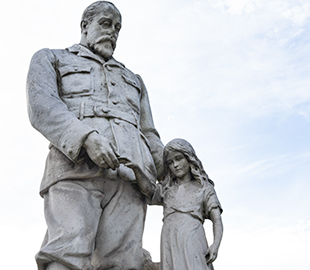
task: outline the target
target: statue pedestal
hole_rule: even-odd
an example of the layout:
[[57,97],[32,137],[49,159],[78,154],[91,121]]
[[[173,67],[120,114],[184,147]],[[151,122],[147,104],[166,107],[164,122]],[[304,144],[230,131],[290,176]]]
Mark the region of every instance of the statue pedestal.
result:
[[160,270],[160,263],[156,263],[150,262],[151,263],[146,263],[144,266],[144,270]]

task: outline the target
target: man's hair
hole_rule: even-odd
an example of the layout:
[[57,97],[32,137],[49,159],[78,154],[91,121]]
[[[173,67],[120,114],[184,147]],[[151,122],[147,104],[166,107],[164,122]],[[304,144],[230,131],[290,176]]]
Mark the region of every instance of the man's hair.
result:
[[108,1],[97,1],[92,4],[85,9],[82,15],[81,24],[82,27],[82,22],[84,21],[87,23],[91,22],[96,14],[100,11],[100,7],[109,5],[116,9],[119,13],[120,13],[114,4]]

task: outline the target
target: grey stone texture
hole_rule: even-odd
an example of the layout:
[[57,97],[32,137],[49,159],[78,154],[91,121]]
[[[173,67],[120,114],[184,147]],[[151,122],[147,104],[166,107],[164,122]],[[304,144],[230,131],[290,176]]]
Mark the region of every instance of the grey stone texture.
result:
[[[36,256],[38,270],[159,270],[213,270],[213,263],[217,256],[223,233],[223,227],[221,218],[222,208],[215,191],[213,182],[206,173],[192,146],[184,139],[175,139],[168,143],[164,148],[153,122],[147,91],[141,77],[128,69],[112,57],[115,48],[122,21],[120,13],[112,3],[104,1],[97,1],[84,10],[81,22],[81,42],[65,49],[43,49],[35,53],[31,61],[27,81],[28,112],[31,124],[50,141],[50,147],[39,194],[44,198],[44,210],[48,229],[40,250]],[[142,248],[142,239],[147,203],[164,206],[164,222],[161,238],[161,263],[153,263],[150,254]],[[209,247],[203,226],[205,219],[210,219],[213,224],[214,241]]]
[[144,268],[144,270],[160,270],[160,263],[145,263]]
[[[125,164],[134,170],[139,186],[142,192],[148,199],[148,203],[152,205],[162,205],[164,208],[164,222],[161,237],[161,270],[188,270],[197,269],[214,270],[213,263],[217,256],[223,233],[223,227],[221,218],[222,208],[214,189],[214,182],[208,178],[201,162],[196,155],[194,149],[188,142],[183,139],[174,139],[165,146],[163,158],[164,162],[164,180],[157,184],[145,174],[143,169],[138,164],[130,163]],[[208,246],[205,233],[203,226],[205,219],[211,220],[213,224],[213,230],[214,240],[212,245]]]
[[112,57],[121,26],[121,15],[115,6],[109,2],[101,1],[94,3],[84,11],[81,23],[81,42],[65,49],[42,49],[32,57],[27,80],[27,89],[28,111],[31,124],[50,141],[50,148],[40,189],[40,193],[44,200],[45,215],[48,229],[41,248],[36,257],[39,270],[65,270],[144,269],[144,260],[142,246],[142,238],[146,209],[146,198],[139,190],[133,171],[122,163],[133,162],[141,168],[150,180],[160,179],[163,171],[162,164],[163,145],[154,126],[147,91],[142,79]]

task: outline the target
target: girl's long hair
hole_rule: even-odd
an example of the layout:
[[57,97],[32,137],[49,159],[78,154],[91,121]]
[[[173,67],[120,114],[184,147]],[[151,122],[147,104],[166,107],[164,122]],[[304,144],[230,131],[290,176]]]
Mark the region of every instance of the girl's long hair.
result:
[[176,176],[172,173],[170,169],[167,161],[167,157],[169,152],[174,151],[181,152],[186,158],[189,164],[192,177],[202,185],[205,182],[210,182],[214,187],[214,182],[209,178],[205,171],[201,162],[196,155],[195,151],[190,143],[183,139],[178,138],[171,141],[165,146],[163,155],[164,175],[163,185],[166,187],[170,186],[176,180]]

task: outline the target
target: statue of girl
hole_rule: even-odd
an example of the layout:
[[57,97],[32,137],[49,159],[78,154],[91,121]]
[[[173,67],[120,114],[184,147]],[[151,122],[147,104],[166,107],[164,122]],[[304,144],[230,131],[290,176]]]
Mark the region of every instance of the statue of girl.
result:
[[[161,270],[214,270],[212,263],[217,257],[218,251],[222,237],[223,232],[223,228],[221,216],[222,210],[221,206],[214,189],[214,183],[210,180],[190,143],[182,139],[174,139],[165,146],[163,158],[165,175],[163,181],[157,184],[155,183],[155,179],[149,179],[151,174],[143,172],[137,165],[127,161],[125,165],[133,169],[141,192],[146,196],[149,204],[154,205],[162,205],[164,208],[164,214],[162,231],[161,236]],[[210,219],[213,224],[213,229],[214,241],[212,245],[208,246],[203,225],[205,219]]]

